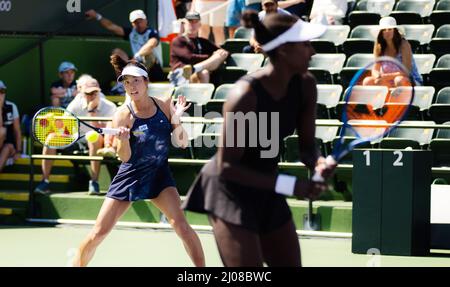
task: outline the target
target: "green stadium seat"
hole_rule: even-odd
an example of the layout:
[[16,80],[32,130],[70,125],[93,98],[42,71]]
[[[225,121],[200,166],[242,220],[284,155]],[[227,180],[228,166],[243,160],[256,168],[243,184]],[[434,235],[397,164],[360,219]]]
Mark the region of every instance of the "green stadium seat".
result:
[[245,27],[239,27],[235,32],[234,38],[237,39],[245,39],[250,40],[253,35],[253,29],[243,28]]
[[166,42],[160,42],[161,44],[162,54],[163,64],[162,62],[162,67],[170,67],[170,44]]
[[334,43],[335,46],[340,46],[347,38],[349,34],[350,30],[350,26],[346,25],[329,25],[328,24],[327,29],[323,35],[318,38],[318,40],[326,41]]
[[314,39],[310,41],[310,42],[314,49],[316,53],[336,53],[337,51],[337,49],[333,42],[328,41],[319,39]]
[[228,92],[234,87],[234,84],[225,84],[218,86],[214,93],[213,98],[213,99],[209,101],[206,105],[206,111],[209,112],[215,112],[222,113],[223,104],[225,103]]
[[348,22],[349,26],[353,29],[355,27],[361,25],[378,25],[380,18],[381,18],[379,14],[366,11],[351,11],[348,17]]
[[353,55],[349,57],[345,66],[341,71],[340,73],[341,83],[344,87],[348,86],[352,78],[357,71],[374,60],[374,58],[373,54],[365,53],[358,54],[360,53]]
[[211,79],[211,83],[212,83],[216,86],[220,86],[220,85],[229,83],[232,84],[248,73],[248,71],[242,68],[233,66],[226,66],[225,68],[217,70],[216,72],[212,74]]
[[439,0],[436,5],[435,10],[443,10],[450,11],[450,0]]
[[[335,138],[339,129],[339,127],[340,121],[335,119],[327,120],[323,120],[320,119],[316,120],[316,126],[315,137],[321,141],[323,147],[322,154],[326,156],[330,154],[331,154],[331,144]],[[319,124],[332,124],[335,126],[322,126]]]
[[440,89],[445,87],[450,86],[450,54],[446,54],[446,55],[441,56],[438,60],[435,66],[436,67],[431,70],[429,77],[430,84],[434,86],[436,89]]
[[[434,87],[430,86],[416,86],[414,89],[415,94],[414,97],[413,102],[410,108],[406,119],[411,120],[424,120],[430,107],[432,103],[435,91]],[[400,88],[395,88],[391,90],[388,100],[389,104],[387,106],[391,104],[391,102],[393,106],[396,103],[395,96],[396,95],[402,94],[398,91],[405,89],[405,86]]]
[[222,44],[222,48],[229,52],[230,54],[237,53],[243,53],[243,48],[249,45],[249,41],[245,39],[227,39],[223,45]]
[[447,24],[450,24],[450,10],[445,11],[435,10],[431,13],[430,18],[430,22],[437,28]]
[[367,11],[380,14],[381,17],[387,16],[392,12],[395,5],[395,0],[368,0],[365,5],[365,7]]
[[[359,104],[362,106],[369,106],[373,109],[378,109],[383,107],[389,92],[388,88],[384,86],[369,86],[355,85],[352,90],[352,92],[348,101],[350,103]],[[345,97],[348,91],[348,87],[342,95],[342,101],[340,101],[336,107],[336,111],[338,118],[342,118],[341,117],[345,103]]]
[[176,98],[180,95],[186,96],[187,101],[195,103],[199,105],[205,105],[212,97],[214,89],[214,85],[206,83],[194,83],[180,86],[175,89],[174,97]]
[[[206,124],[205,125],[204,132],[202,133],[209,134],[221,134],[222,132],[223,124],[221,123],[208,123]],[[217,119],[221,119],[219,118],[214,118]]]
[[317,118],[324,119],[330,119],[335,118],[334,109],[339,102],[342,93],[343,87],[340,85],[329,85],[317,84]]
[[432,104],[429,110],[430,115],[433,121],[440,123],[450,121],[450,87],[445,87],[438,92],[435,103]]
[[435,29],[434,25],[430,24],[415,25],[411,25],[407,24],[408,25],[399,25],[405,30],[406,38],[409,40],[414,40],[418,41],[421,45],[425,45],[429,43],[430,42],[433,35]]
[[409,24],[423,24],[423,21],[421,16],[419,13],[410,11],[392,11],[392,13],[388,16],[395,18],[398,25]]
[[379,30],[378,23],[375,25],[360,25],[352,29],[350,33],[350,37],[348,37],[354,39],[352,38],[365,39],[375,41],[377,37]]
[[[287,162],[300,162],[299,141],[299,136],[297,135],[293,135],[286,137],[284,140],[284,145],[283,160]],[[322,141],[316,137],[315,142],[316,140],[316,145],[320,147],[322,154],[325,152],[323,152],[323,148]]]
[[172,84],[168,83],[150,83],[149,86],[148,91],[148,95],[152,97],[159,97],[166,98],[172,95],[175,89],[175,88]]
[[413,12],[418,13],[421,17],[426,18],[424,17],[429,17],[433,10],[435,2],[434,0],[399,0],[395,6],[394,10],[397,11],[409,12]]
[[[441,167],[445,166],[446,167],[450,167],[450,129],[437,129],[436,134],[431,141],[429,147],[433,154],[433,166]],[[445,122],[444,125],[450,125],[450,122]]]
[[337,74],[341,71],[344,65],[346,58],[345,54],[317,54],[313,55],[309,63],[309,67],[319,69],[328,70],[332,75]]
[[343,51],[346,56],[349,57],[355,54],[360,53],[372,53],[373,51],[374,45],[374,41],[366,39],[350,38],[352,39],[348,39],[343,43],[342,48]]
[[425,75],[429,74],[431,71],[434,65],[434,63],[436,59],[436,55],[432,54],[413,54],[413,57],[417,65],[418,70],[420,74]]
[[260,54],[252,54],[238,53],[234,53],[236,54],[231,54],[231,55],[227,62],[227,66],[236,66],[245,70],[249,73],[253,72],[261,68],[264,60],[264,55]]
[[[404,149],[408,147],[412,147],[414,149],[419,149],[430,144],[433,135],[434,129],[432,128],[404,128],[398,127],[391,131],[388,136],[383,139],[380,143],[380,148],[395,149]],[[436,123],[433,121],[404,121],[400,124],[405,125],[433,125]]]
[[[438,28],[435,37],[430,41],[429,46],[432,53],[439,57],[449,52],[450,40],[450,24],[446,24],[444,24]],[[450,11],[448,11],[449,14],[447,18],[449,22],[450,23]]]
[[311,68],[311,67],[307,70],[312,74],[313,74],[318,84],[333,84],[333,78],[331,74],[328,70],[316,68]]
[[174,98],[177,99],[179,95],[185,96],[188,102],[192,103],[191,107],[186,111],[189,115],[194,116],[203,116],[205,110],[204,108],[206,104],[212,97],[214,89],[214,85],[206,83],[194,83],[192,84],[188,84],[180,86],[176,88],[174,94]]

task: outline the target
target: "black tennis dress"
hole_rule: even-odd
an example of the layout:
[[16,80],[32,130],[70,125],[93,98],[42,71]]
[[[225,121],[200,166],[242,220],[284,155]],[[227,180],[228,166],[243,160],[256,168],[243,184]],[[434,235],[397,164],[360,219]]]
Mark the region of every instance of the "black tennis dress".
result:
[[[216,156],[213,156],[209,162],[204,166],[192,185],[182,206],[186,210],[202,213],[211,214],[229,223],[237,225],[258,233],[266,233],[276,230],[291,219],[291,213],[284,196],[276,193],[273,189],[256,189],[225,180],[218,173]],[[284,137],[293,134],[297,124],[297,119],[300,110],[299,106],[303,101],[300,76],[296,75],[290,81],[286,96],[279,100],[274,100],[265,90],[258,79],[246,76],[241,79],[249,82],[257,98],[257,112],[268,112],[279,112],[278,142],[279,146],[279,153],[273,158],[261,158],[260,152],[269,148],[262,148],[258,140],[257,147],[250,147],[246,145],[240,164],[246,167],[267,174],[273,174],[278,171],[278,165]],[[267,133],[271,139],[269,123]],[[269,121],[273,121],[272,117],[268,116]],[[258,131],[260,123],[258,119]],[[248,140],[248,131],[246,136]]]

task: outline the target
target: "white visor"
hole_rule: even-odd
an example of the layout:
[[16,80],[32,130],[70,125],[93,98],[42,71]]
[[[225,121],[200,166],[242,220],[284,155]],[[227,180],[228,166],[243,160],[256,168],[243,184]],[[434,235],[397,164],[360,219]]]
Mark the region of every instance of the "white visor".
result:
[[275,49],[280,46],[286,43],[295,42],[302,42],[311,40],[319,37],[327,30],[327,26],[319,24],[313,24],[300,20],[298,20],[293,26],[283,33],[274,39],[263,45],[262,48],[265,52],[268,52]]
[[148,73],[144,70],[143,69],[136,66],[130,65],[124,68],[121,74],[117,79],[118,83],[119,82],[123,81],[124,76],[128,75],[133,76],[140,77],[140,76],[144,77],[148,79]]

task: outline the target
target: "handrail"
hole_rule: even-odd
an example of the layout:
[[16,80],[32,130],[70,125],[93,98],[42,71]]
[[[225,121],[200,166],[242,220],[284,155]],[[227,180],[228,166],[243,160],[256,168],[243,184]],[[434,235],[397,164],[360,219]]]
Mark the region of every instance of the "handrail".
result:
[[[200,117],[181,117],[181,121],[185,123],[223,123],[223,118],[207,119]],[[446,125],[440,124],[425,124],[421,125],[409,124],[403,124],[401,123],[396,126],[402,128],[417,128],[450,129],[450,124]],[[387,123],[386,124],[366,123],[353,123],[352,126],[357,127],[388,127],[395,126],[395,124],[391,124]],[[316,126],[332,127],[336,126],[339,127],[344,124],[341,122],[328,122],[330,123],[322,122],[325,120],[316,120]],[[112,117],[79,117],[80,120],[87,121],[112,121]]]

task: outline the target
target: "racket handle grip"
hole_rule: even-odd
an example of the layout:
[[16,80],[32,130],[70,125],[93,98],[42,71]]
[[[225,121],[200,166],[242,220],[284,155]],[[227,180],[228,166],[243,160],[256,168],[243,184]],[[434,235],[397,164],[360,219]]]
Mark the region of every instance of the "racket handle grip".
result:
[[[325,160],[325,163],[327,166],[328,167],[337,165],[337,161],[335,160],[333,156],[329,155]],[[324,182],[325,180],[320,173],[317,172],[316,171],[311,179],[311,180],[315,182]]]
[[102,128],[101,131],[102,134],[116,135],[119,134],[119,129],[115,128]]

